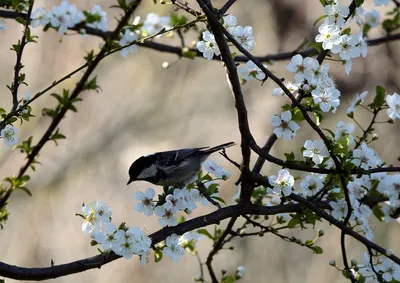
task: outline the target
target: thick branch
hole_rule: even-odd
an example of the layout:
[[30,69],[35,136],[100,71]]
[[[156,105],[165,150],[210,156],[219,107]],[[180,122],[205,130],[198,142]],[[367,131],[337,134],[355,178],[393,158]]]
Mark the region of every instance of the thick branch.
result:
[[[245,206],[235,205],[223,208],[209,214],[192,219],[173,227],[166,227],[148,236],[152,239],[152,246],[164,240],[173,233],[180,235],[186,232],[213,224],[219,224],[222,220],[233,217],[237,217],[243,214],[266,215],[273,215],[281,213],[298,212],[302,210],[301,206],[297,204],[291,204],[272,207],[258,206],[249,204]],[[15,266],[0,262],[0,276],[20,280],[30,280],[35,281],[51,279],[73,274],[100,267],[119,258],[121,258],[113,253],[105,253],[85,259],[64,264],[41,268],[27,268]],[[320,203],[326,206],[326,204]]]

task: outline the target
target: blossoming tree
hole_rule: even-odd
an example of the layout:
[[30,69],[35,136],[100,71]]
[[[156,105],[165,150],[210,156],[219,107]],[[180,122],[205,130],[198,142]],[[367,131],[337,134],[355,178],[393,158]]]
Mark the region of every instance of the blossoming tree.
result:
[[[12,48],[16,55],[13,83],[8,86],[12,101],[12,108],[8,110],[1,108],[0,130],[5,146],[20,150],[27,158],[17,175],[5,178],[0,189],[0,222],[3,226],[8,218],[7,204],[15,190],[22,189],[29,192],[29,177],[38,162],[38,155],[48,141],[58,141],[65,138],[58,128],[67,111],[78,112],[82,92],[99,89],[94,71],[103,59],[118,52],[125,57],[137,51],[140,45],[173,53],[185,58],[202,58],[222,61],[235,103],[241,137],[240,146],[242,157],[240,162],[231,159],[225,151],[221,154],[240,171],[236,193],[231,200],[225,200],[218,194],[221,183],[231,177],[231,173],[211,160],[205,162],[195,181],[183,188],[165,187],[157,197],[153,187],[135,194],[135,210],[149,217],[157,217],[161,229],[148,233],[140,228],[112,222],[112,209],[103,201],[86,202],[77,216],[82,218],[82,232],[90,238],[92,245],[98,247],[100,254],[89,258],[50,267],[24,268],[0,262],[0,276],[21,280],[41,280],[60,277],[100,267],[116,260],[138,258],[143,266],[154,257],[155,262],[165,260],[164,255],[177,262],[186,251],[198,257],[196,245],[202,236],[213,240],[213,247],[205,261],[199,258],[201,275],[195,279],[200,282],[232,282],[242,279],[246,270],[240,265],[234,273],[222,272],[221,276],[214,270],[213,259],[229,242],[238,237],[255,237],[270,233],[288,242],[306,247],[316,254],[324,252],[315,242],[325,234],[323,230],[316,231],[316,239],[304,241],[284,235],[284,230],[308,227],[314,228],[317,221],[326,221],[341,230],[341,237],[337,244],[341,248],[342,260],[340,264],[332,260],[328,263],[337,268],[345,278],[353,282],[400,282],[400,259],[391,249],[375,243],[371,222],[372,217],[384,222],[396,221],[400,213],[400,168],[383,162],[372,147],[377,138],[373,130],[378,115],[386,116],[390,124],[400,118],[400,95],[379,85],[372,94],[362,90],[352,101],[345,113],[361,128],[354,114],[361,107],[372,114],[371,120],[361,136],[354,136],[355,124],[339,121],[334,129],[321,129],[326,113],[336,113],[341,104],[341,93],[329,72],[330,64],[343,65],[343,71],[350,76],[353,61],[366,58],[368,49],[375,44],[400,38],[395,32],[400,26],[400,3],[395,0],[372,0],[376,8],[367,12],[363,7],[365,0],[356,0],[346,3],[336,0],[319,0],[314,4],[323,6],[324,14],[316,20],[318,32],[314,40],[303,44],[290,55],[279,56],[280,60],[287,60],[286,69],[294,75],[285,81],[269,70],[262,59],[251,54],[256,45],[252,27],[239,25],[236,17],[228,12],[236,0],[229,0],[221,7],[214,7],[211,0],[197,0],[198,6],[176,0],[170,2],[178,12],[166,17],[150,12],[144,20],[133,16],[141,0],[118,0],[113,4],[122,11],[116,29],[109,31],[107,13],[97,4],[90,10],[80,11],[66,0],[49,10],[36,5],[34,0],[2,0],[0,4],[0,30],[4,30],[8,21],[15,20],[25,28],[22,37]],[[26,83],[23,71],[22,56],[26,45],[35,43],[38,37],[33,34],[39,28],[62,35],[74,30],[83,35],[101,36],[104,40],[98,52],[90,51],[85,58],[86,63],[32,97],[27,93],[20,95],[19,86]],[[271,95],[289,98],[290,103],[283,101],[282,112],[271,117],[272,133],[263,147],[258,144],[250,130],[246,106],[243,97],[242,85],[253,80],[278,85]],[[51,94],[58,102],[56,108],[44,108],[43,113],[53,119],[38,143],[33,143],[32,137],[20,142],[18,136],[17,121],[27,123],[33,118],[31,112],[35,102],[57,85],[83,69],[83,74],[74,88]],[[302,157],[287,152],[285,161],[270,154],[271,149],[278,139],[292,140],[306,123],[318,134],[319,140],[307,140],[301,149]],[[199,39],[193,48],[172,46],[154,42],[165,34],[178,34],[182,39],[187,30],[197,31]],[[379,9],[392,4],[396,6],[382,24],[389,35],[379,39],[369,39],[369,31],[381,24]],[[363,259],[348,259],[345,242],[350,236],[366,246]],[[214,212],[187,220],[186,217],[201,205],[210,205],[216,208]],[[283,168],[271,176],[264,176],[259,173],[267,160]],[[296,171],[308,173],[301,179],[294,177]],[[251,151],[258,157],[251,167]],[[368,105],[363,104],[369,94],[373,102]],[[221,226],[220,221],[230,219],[226,227]],[[262,220],[275,215],[268,225]],[[209,225],[217,225],[211,233]],[[203,266],[207,267],[208,273],[203,272]],[[245,221],[238,223],[240,217]]]

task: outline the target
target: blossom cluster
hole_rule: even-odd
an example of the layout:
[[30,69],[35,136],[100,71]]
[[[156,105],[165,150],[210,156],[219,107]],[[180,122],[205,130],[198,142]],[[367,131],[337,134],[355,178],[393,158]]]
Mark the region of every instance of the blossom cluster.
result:
[[[254,37],[253,30],[251,26],[245,26],[245,27],[237,25],[237,18],[231,15],[225,15],[221,20],[223,25],[226,30],[232,34],[234,38],[244,49],[249,50],[254,50],[256,45]],[[202,53],[204,58],[211,60],[216,56],[220,56],[220,50],[214,36],[211,32],[207,30],[202,33],[202,40],[197,43],[197,49]],[[249,60],[246,64],[238,67],[238,71],[240,76],[246,81],[254,79],[261,80],[261,81],[265,79],[265,74],[253,61]]]
[[83,204],[81,217],[85,220],[82,225],[82,230],[85,234],[89,234],[97,244],[101,245],[105,251],[111,251],[125,258],[131,258],[133,254],[138,255],[141,259],[142,264],[146,263],[147,255],[150,252],[151,240],[146,234],[136,227],[129,228],[124,225],[118,227],[111,222],[112,213],[111,208],[101,201],[97,201],[90,204],[84,205]]
[[[37,27],[42,26],[44,27],[49,25],[57,30],[62,36],[68,29],[80,24],[84,24],[88,27],[98,29],[102,31],[107,31],[107,13],[98,5],[94,5],[92,9],[87,11],[80,11],[74,4],[69,4],[67,0],[64,0],[59,6],[55,6],[49,11],[42,7],[37,8],[32,12],[31,19],[31,27]],[[123,31],[120,36],[119,44],[122,46],[130,45],[121,50],[121,55],[125,57],[130,53],[136,52],[137,46],[131,43],[137,40],[141,37],[149,36],[158,33],[162,30],[171,28],[171,17],[167,16],[159,16],[154,13],[149,13],[143,23],[140,23],[140,17],[136,17],[132,27],[126,28]],[[82,28],[79,32],[83,35],[86,35],[86,31]],[[2,26],[0,22],[0,31]]]
[[[323,23],[318,29],[319,33],[315,38],[316,42],[321,43],[324,50],[330,50],[333,54],[337,54],[340,58],[347,74],[349,74],[352,68],[352,60],[361,56],[366,57],[367,53],[367,46],[364,33],[366,29],[357,34],[351,34],[351,27],[346,27],[346,23],[352,24],[351,23],[354,18],[359,25],[363,25],[368,27],[368,29],[376,27],[380,22],[380,17],[378,12],[374,9],[369,11],[365,11],[362,6],[356,8],[354,13],[351,16],[349,6],[340,4],[339,1],[334,1],[331,5],[327,5],[324,7],[325,15],[325,19]],[[385,0],[386,1],[374,1],[375,6],[387,5],[389,1]]]
[[92,10],[83,12],[77,9],[76,5],[69,4],[66,0],[61,2],[60,6],[55,6],[49,11],[42,7],[37,8],[32,12],[31,17],[31,26],[34,27],[45,26],[49,25],[57,30],[62,36],[68,29],[78,25],[76,24],[84,23],[88,26],[93,28],[97,28],[103,31],[107,31],[107,14],[102,9],[99,5],[95,5]]
[[[222,23],[225,28],[233,35],[236,41],[238,41],[241,46],[247,50],[255,50],[255,43],[252,26],[242,27],[244,26],[238,26],[236,17],[231,15],[227,15],[222,18]],[[204,31],[202,35],[202,40],[197,43],[197,48],[202,54],[203,52],[203,57],[209,59],[207,60],[212,60],[214,56],[220,56],[220,51],[215,39],[214,35],[209,31]]]
[[[154,215],[153,213],[159,217],[158,221],[160,225],[164,227],[169,226],[175,226],[178,224],[177,213],[183,211],[189,214],[195,209],[197,208],[197,203],[201,202],[206,207],[209,203],[208,199],[201,193],[199,189],[185,187],[183,188],[174,188],[169,194],[165,196],[165,200],[157,203],[154,199],[155,195],[154,189],[149,188],[144,192],[136,192],[135,197],[138,202],[135,206],[135,210],[148,216]],[[203,165],[207,172],[213,175],[218,179],[225,180],[229,178],[232,175],[222,167],[210,159],[204,162]],[[217,183],[213,180],[208,179],[201,183],[206,190],[211,186],[217,186]]]
[[[84,205],[82,209],[83,214],[79,214],[84,220],[82,227],[82,231],[86,234],[90,234],[95,243],[101,245],[104,251],[111,251],[125,258],[130,258],[135,254],[139,256],[143,265],[146,261],[151,248],[151,239],[140,229],[135,227],[129,228],[123,223],[118,227],[111,222],[112,211],[103,201],[97,201],[88,205]],[[180,210],[190,214],[197,206],[196,202],[200,202],[204,205],[208,205],[209,202],[199,189],[187,187],[181,188],[169,188],[167,194],[157,202],[154,200],[155,194],[154,189],[149,188],[142,192],[135,192],[136,201],[135,210],[149,216],[153,215],[153,213],[159,217],[158,222],[162,227],[178,225],[177,214]],[[180,256],[184,254],[184,247],[194,243],[200,239],[200,235],[193,231],[184,234],[180,237],[174,233],[167,237],[164,244],[159,245],[157,249],[162,251],[174,261],[179,261]],[[222,167],[211,160],[207,160],[202,166],[210,173],[202,177],[202,184],[206,190],[212,186],[217,187],[218,185],[215,180],[226,180],[232,175]],[[209,174],[211,174],[217,178],[213,179]],[[241,275],[244,270],[238,273]]]

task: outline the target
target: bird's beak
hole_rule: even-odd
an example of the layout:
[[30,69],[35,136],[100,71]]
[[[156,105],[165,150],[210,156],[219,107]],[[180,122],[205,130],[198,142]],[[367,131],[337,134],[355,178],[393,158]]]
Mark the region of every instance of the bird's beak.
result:
[[135,180],[131,179],[127,182],[127,186],[128,185]]

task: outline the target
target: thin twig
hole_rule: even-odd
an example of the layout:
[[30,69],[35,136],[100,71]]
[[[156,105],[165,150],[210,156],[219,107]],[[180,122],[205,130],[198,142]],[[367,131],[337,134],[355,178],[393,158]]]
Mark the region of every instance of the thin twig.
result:
[[22,58],[22,56],[26,43],[27,45],[26,39],[26,35],[29,28],[30,18],[34,3],[34,0],[31,0],[29,6],[27,14],[25,16],[25,21],[23,35],[21,41],[17,44],[19,45],[19,49],[17,51],[17,58],[16,63],[14,69],[14,80],[12,85],[12,89],[13,105],[11,111],[11,112],[16,110],[18,106],[18,90],[21,82],[20,81],[20,72],[23,67],[21,62]]

